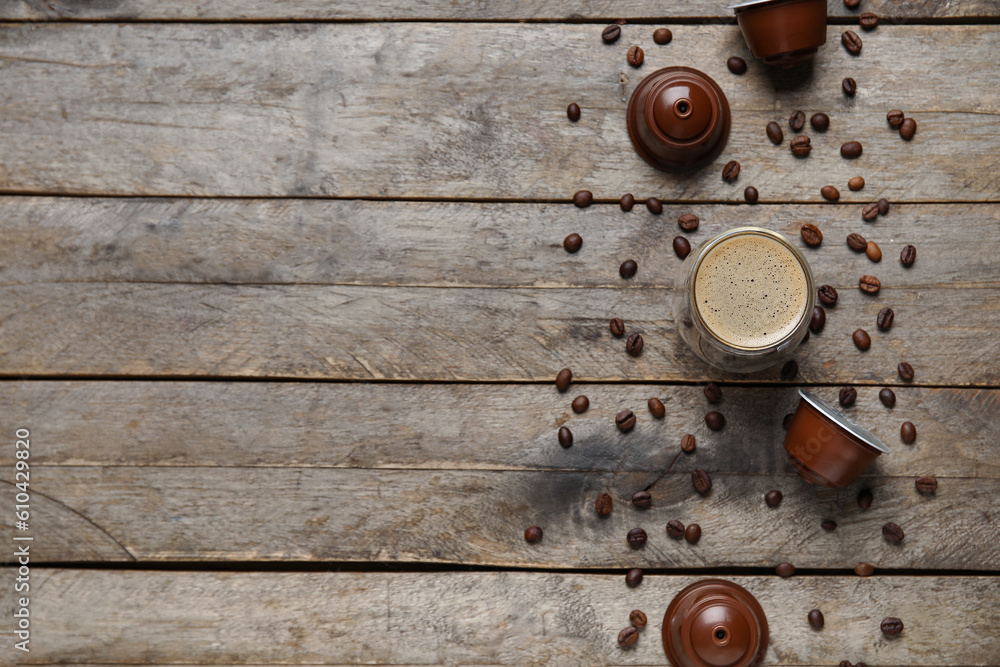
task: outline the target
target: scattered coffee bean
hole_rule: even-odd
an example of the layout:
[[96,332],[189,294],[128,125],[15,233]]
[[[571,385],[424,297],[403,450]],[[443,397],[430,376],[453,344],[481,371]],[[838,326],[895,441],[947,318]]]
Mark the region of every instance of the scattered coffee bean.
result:
[[643,64],[644,58],[644,53],[640,46],[634,45],[627,50],[627,60],[630,65],[637,68]]
[[565,237],[563,244],[565,250],[572,254],[578,252],[582,246],[583,241],[581,236],[579,234],[573,233]]
[[799,157],[807,157],[811,151],[811,142],[809,136],[801,135],[791,139],[790,146],[791,150],[794,156]]
[[570,448],[573,443],[573,435],[569,428],[562,426],[558,432],[558,443],[564,448]]
[[857,329],[852,335],[853,341],[859,350],[865,351],[869,349],[871,344],[871,340],[869,334],[862,329]]
[[810,123],[814,129],[821,132],[825,131],[829,128],[830,122],[829,116],[824,113],[817,113],[810,117]]
[[674,238],[673,243],[673,249],[678,257],[683,260],[689,255],[691,248],[689,241],[685,238],[680,236]]
[[775,508],[781,504],[783,497],[782,492],[776,489],[771,489],[765,495],[765,502],[768,507]]
[[753,204],[757,202],[759,198],[759,194],[756,188],[752,186],[748,186],[744,191],[744,198],[747,203]]
[[832,520],[823,520],[821,524],[822,529],[827,532],[832,532],[836,530],[838,524]]
[[637,263],[633,259],[628,259],[621,264],[619,270],[620,276],[625,279],[630,279],[637,273]]
[[732,56],[727,61],[727,66],[730,72],[736,75],[743,75],[747,70],[747,64],[745,60],[737,56]]
[[784,380],[791,380],[797,376],[798,372],[798,366],[796,360],[790,360],[783,365],[780,376]]
[[879,399],[886,407],[890,408],[894,407],[896,400],[896,396],[892,389],[885,387],[880,390],[878,395]]
[[869,259],[874,262],[880,262],[882,255],[881,249],[879,247],[874,241],[868,241],[866,245],[866,254]]
[[790,563],[786,562],[782,562],[776,566],[776,573],[781,577],[786,578],[790,577],[794,574],[795,570],[794,566]]
[[672,33],[670,29],[661,27],[655,30],[653,34],[653,40],[658,45],[666,45],[672,41]]
[[875,13],[865,12],[859,18],[859,25],[866,30],[872,30],[878,25],[878,17]]
[[644,342],[642,336],[638,332],[628,337],[625,346],[627,353],[633,356],[638,356],[642,351]]
[[863,489],[859,491],[857,498],[857,505],[863,510],[868,510],[871,506],[873,502],[873,495],[870,489]]
[[680,520],[672,520],[667,523],[666,529],[668,536],[675,539],[679,539],[685,535],[685,526]]
[[879,280],[875,277],[870,275],[863,275],[859,280],[859,289],[865,293],[874,295],[878,293],[881,285]]
[[567,108],[567,116],[570,121],[575,122],[579,120],[581,115],[581,110],[578,104],[574,103],[570,103]]
[[633,548],[640,548],[647,542],[647,535],[643,528],[634,528],[629,530],[626,538],[629,545]]
[[850,407],[855,403],[857,396],[857,390],[853,387],[844,387],[840,389],[839,396],[839,402],[842,407]]
[[525,530],[524,535],[525,540],[529,543],[536,543],[542,539],[542,529],[537,526],[530,526]]
[[627,193],[620,198],[619,204],[622,211],[627,212],[631,211],[633,207],[635,202],[635,198],[631,193]]
[[902,424],[900,429],[901,439],[905,444],[911,444],[915,441],[917,433],[914,424],[908,421]]
[[631,410],[626,409],[619,412],[615,418],[615,425],[623,432],[627,432],[634,428],[636,422],[636,418],[634,414]]
[[805,223],[801,225],[800,234],[806,244],[812,247],[818,246],[821,244],[823,237],[821,230],[811,223]]
[[868,222],[875,220],[878,215],[878,207],[877,202],[872,202],[863,206],[862,215],[863,219]]
[[779,146],[783,141],[783,132],[780,126],[777,122],[772,121],[767,124],[766,131],[767,136],[772,143]]
[[572,378],[572,372],[569,368],[564,368],[557,374],[555,382],[557,389],[561,392],[565,391],[570,385]]
[[641,509],[646,509],[652,506],[652,496],[648,491],[642,490],[634,493],[631,500],[634,506]]
[[835,202],[839,200],[840,196],[839,190],[835,187],[831,185],[826,185],[821,188],[821,194],[827,201]]
[[906,267],[911,266],[915,260],[916,256],[916,248],[911,245],[906,245],[902,250],[900,254],[900,262]]
[[707,400],[711,403],[718,403],[722,398],[722,391],[718,384],[711,382],[705,386],[704,393]]
[[880,215],[884,216],[888,214],[890,209],[890,205],[887,199],[882,198],[877,201],[877,205],[878,211]]
[[871,576],[874,572],[874,568],[871,564],[864,562],[857,564],[854,569],[855,575],[862,577],[866,577]]
[[604,28],[602,32],[602,39],[607,45],[615,42],[620,38],[621,32],[621,27],[618,25],[611,25]]
[[887,617],[880,623],[880,628],[883,633],[890,635],[897,635],[904,631],[904,624],[899,618],[893,617]]
[[891,328],[894,320],[894,311],[890,308],[882,308],[877,315],[876,321],[877,327],[881,330],[887,330]]
[[847,240],[847,244],[853,251],[864,251],[867,247],[867,242],[864,237],[856,233],[848,234]]
[[625,330],[625,324],[621,318],[613,318],[610,322],[609,327],[612,334],[616,337],[620,337],[624,334]]
[[842,80],[842,88],[845,94],[849,97],[854,97],[856,93],[857,89],[857,83],[852,77],[848,77]]
[[706,414],[705,418],[706,424],[711,430],[718,431],[722,429],[725,425],[725,418],[721,413],[712,411]]
[[859,35],[850,29],[842,33],[842,43],[848,52],[853,55],[858,55],[862,51],[863,43]]
[[915,120],[911,118],[906,118],[899,127],[899,134],[901,138],[907,141],[911,140],[915,135],[917,128],[917,124]]
[[907,382],[912,381],[914,375],[914,371],[913,367],[909,363],[904,361],[900,363],[897,367],[897,371],[899,376],[902,380]]
[[630,621],[633,627],[640,628],[647,626],[647,618],[644,612],[637,610],[632,610],[629,615]]
[[724,181],[729,182],[735,181],[737,179],[740,172],[740,162],[731,159],[724,167],[722,171],[722,177]]
[[595,511],[602,516],[606,516],[611,513],[613,506],[613,499],[608,493],[602,493],[597,498],[595,504]]
[[848,182],[848,186],[851,191],[858,191],[864,188],[865,182],[864,178],[860,176],[856,176],[851,178]]
[[813,609],[808,614],[808,621],[811,627],[815,629],[823,629],[825,621],[823,613],[817,609]]
[[783,416],[782,425],[783,429],[787,431],[790,427],[792,422],[794,419],[794,413],[789,413]]
[[633,626],[629,626],[620,632],[617,640],[620,646],[624,648],[629,648],[635,644],[638,639],[639,633],[638,629]]
[[684,535],[686,541],[692,545],[697,543],[700,539],[702,532],[700,525],[693,522],[686,527]]
[[846,159],[855,159],[861,156],[863,152],[863,148],[859,141],[849,141],[842,144],[840,151],[842,157]]
[[796,132],[801,131],[805,124],[806,117],[803,111],[799,110],[795,110],[789,118],[789,125],[792,130]]
[[923,494],[932,494],[936,492],[938,485],[937,480],[932,476],[923,476],[915,479],[915,486],[918,491]]
[[712,481],[710,475],[705,470],[698,468],[691,473],[691,477],[694,488],[699,494],[704,495],[710,491],[712,487]]
[[903,529],[893,522],[887,522],[882,528],[882,534],[885,540],[894,544],[902,542],[905,536]]
[[888,124],[892,127],[899,127],[905,119],[904,111],[894,109],[887,112],[886,117]]
[[839,296],[837,291],[833,286],[824,284],[818,288],[818,297],[824,304],[832,306],[837,304]]
[[661,214],[663,209],[662,202],[657,198],[653,197],[649,197],[646,201],[646,206],[648,211],[653,214],[657,215]]
[[697,215],[691,214],[683,214],[678,219],[678,223],[681,228],[686,231],[693,231],[697,229],[700,221]]
[[647,404],[650,412],[654,418],[661,419],[665,417],[665,407],[659,398],[653,397],[648,400]]
[[854,9],[858,7],[860,3],[860,0],[844,0],[845,6],[850,9]]
[[589,407],[589,400],[586,396],[583,395],[575,397],[571,405],[573,411],[578,414],[581,414],[586,411]]
[[695,451],[696,445],[696,438],[691,434],[684,434],[681,439],[681,448],[684,452],[689,454]]
[[588,190],[582,190],[575,193],[573,197],[573,202],[577,207],[582,208],[589,207],[593,201],[593,194]]
[[633,568],[628,571],[626,575],[626,585],[631,588],[637,587],[642,583],[643,577],[643,571],[638,568]]

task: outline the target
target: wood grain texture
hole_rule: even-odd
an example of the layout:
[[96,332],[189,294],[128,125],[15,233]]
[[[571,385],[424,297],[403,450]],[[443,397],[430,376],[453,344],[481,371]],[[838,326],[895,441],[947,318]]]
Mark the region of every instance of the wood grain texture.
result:
[[[790,387],[724,387],[723,401],[710,407],[700,386],[578,385],[561,395],[552,386],[173,382],[32,382],[0,382],[0,409],[6,429],[29,428],[35,443],[31,459],[33,466],[184,466],[401,469],[621,471],[659,474],[673,460],[683,433],[697,436],[697,452],[679,457],[671,470],[684,475],[699,467],[714,473],[776,474],[792,472],[784,453],[782,419],[798,405],[797,391]],[[1000,479],[1000,391],[897,387],[897,405],[889,411],[877,399],[878,388],[860,388],[858,402],[848,413],[883,439],[891,450],[867,471],[871,476],[935,476]],[[623,437],[613,424],[614,415],[623,408],[633,409],[639,421],[635,429]],[[702,416],[712,408],[724,412],[728,422],[721,433],[708,430]],[[917,424],[918,440],[912,447],[901,444],[898,430],[904,420]],[[668,413],[662,421],[651,417],[645,403],[650,396],[660,396]],[[589,396],[591,408],[582,416],[571,413],[569,400],[581,392]],[[575,444],[568,450],[557,445],[556,432],[563,424],[572,430]],[[836,405],[837,387],[815,387],[813,392]],[[14,466],[13,451],[0,448],[0,467]]]
[[[379,470],[313,468],[127,467],[39,467],[32,470],[31,487],[67,511],[34,515],[31,527],[38,536],[57,535],[59,540],[36,540],[33,557],[44,562],[80,562],[85,560],[190,561],[322,561],[443,563],[542,568],[695,568],[741,566],[771,568],[786,560],[801,568],[852,568],[862,560],[887,569],[991,570],[1000,568],[1000,522],[994,500],[1000,489],[997,479],[941,477],[936,495],[924,496],[915,491],[914,477],[863,476],[842,491],[811,487],[794,475],[715,474],[711,493],[703,498],[694,491],[689,474],[673,472],[567,472]],[[664,525],[672,519],[698,523],[705,532],[696,547],[667,537]],[[106,538],[103,553],[77,546],[73,537],[79,530],[92,535],[96,525]],[[902,545],[887,544],[880,532],[887,520],[901,525],[907,535]],[[593,508],[597,495],[610,492],[617,506],[609,517],[599,517]],[[625,540],[627,531],[642,526],[651,537],[645,547],[634,551]],[[652,509],[638,510],[629,503],[633,492],[648,488],[654,497]],[[530,525],[541,525],[546,535],[539,545],[527,545],[522,533]],[[869,511],[860,510],[855,497],[861,488],[871,488],[877,500]],[[767,508],[762,499],[771,488],[781,489],[786,496],[778,509]],[[829,518],[841,524],[834,533],[824,532],[819,524]],[[13,534],[12,518],[1,518],[5,540]],[[672,444],[662,466],[667,467],[676,447]]]
[[[276,573],[118,572],[58,569],[37,572],[39,584],[32,602],[32,618],[37,624],[37,639],[27,664],[49,663],[318,664],[577,665],[668,665],[658,634],[668,601],[697,577],[648,575],[638,589],[627,589],[621,576],[521,573]],[[841,658],[881,665],[975,665],[996,663],[1000,648],[994,628],[1000,621],[1000,581],[993,577],[753,577],[728,577],[751,592],[765,610],[771,637],[764,665],[834,665]],[[632,609],[644,610],[650,622],[633,649],[624,652],[614,641]],[[903,619],[906,629],[897,639],[883,636],[878,627],[882,618],[892,615]],[[822,608],[827,619],[823,631],[812,631],[805,620],[809,609]],[[11,587],[3,587],[0,600],[5,608],[13,606]]]
[[[1000,237],[983,231],[1000,228],[1000,205],[894,205],[889,215],[867,224],[860,218],[863,205],[885,194],[871,174],[866,189],[852,194],[842,182],[842,205],[669,205],[655,217],[640,204],[627,215],[615,203],[578,209],[570,204],[351,201],[300,199],[263,200],[0,197],[0,283],[71,282],[175,282],[253,284],[309,284],[455,287],[675,287],[680,283],[679,266],[670,243],[680,233],[696,244],[739,225],[755,225],[786,233],[807,253],[816,281],[852,289],[848,280],[871,270],[892,287],[967,287],[1000,285]],[[878,265],[847,249],[845,238],[854,231],[879,244],[885,256]],[[815,223],[826,236],[820,250],[808,249],[797,232],[802,221]],[[619,276],[618,265],[628,256],[639,260],[640,272],[626,284]],[[696,233],[684,233],[675,222],[680,215],[693,212],[702,220]],[[561,246],[565,235],[576,232],[584,238],[583,250],[571,256]],[[918,247],[918,263],[906,270],[897,259],[907,243]],[[819,201],[819,190],[802,195]]]
[[[741,201],[744,185],[755,184],[764,202],[814,199],[820,186],[862,173],[879,176],[877,186],[893,201],[997,201],[1000,74],[997,68],[968,66],[1000,48],[998,26],[883,26],[867,34],[864,55],[854,59],[839,45],[840,27],[830,26],[828,43],[808,71],[774,72],[754,64],[747,76],[735,77],[724,68],[727,56],[748,53],[736,25],[678,26],[673,43],[661,49],[650,43],[650,26],[628,26],[619,45],[604,47],[593,25],[430,24],[410,23],[245,25],[203,24],[61,24],[43,25],[12,24],[0,28],[0,50],[7,91],[34,91],[32,95],[7,93],[0,131],[11,138],[0,173],[0,192],[105,194],[548,199],[568,200],[577,189],[588,188],[600,199],[615,200],[626,191],[676,200]],[[620,72],[629,76],[628,90],[659,66],[678,64],[678,55],[722,83],[735,113],[728,147],[713,165],[690,175],[667,175],[646,165],[631,150],[625,128]],[[813,137],[813,154],[803,162],[765,139],[764,126],[798,108],[831,113],[831,130]],[[914,140],[906,143],[885,122],[885,112],[901,107],[921,124]],[[631,41],[649,46],[646,64],[637,72],[625,64],[624,52]],[[744,164],[738,184],[724,183],[719,175],[722,164],[735,157]],[[844,161],[837,150],[844,141],[857,139],[867,148],[860,160]],[[839,83],[849,74],[862,86],[857,98],[844,98]],[[573,100],[585,109],[580,123],[569,123],[564,109]]]

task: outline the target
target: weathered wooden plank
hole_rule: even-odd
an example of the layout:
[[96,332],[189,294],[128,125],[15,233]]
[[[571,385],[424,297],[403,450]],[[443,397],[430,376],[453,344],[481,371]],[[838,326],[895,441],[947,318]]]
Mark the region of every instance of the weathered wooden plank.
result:
[[[622,287],[618,266],[625,257],[638,257],[641,270],[627,285],[639,287],[675,287],[679,282],[679,264],[670,245],[675,234],[685,234],[694,244],[740,224],[761,226],[787,233],[807,252],[816,279],[821,283],[842,282],[844,272],[875,271],[885,283],[898,287],[951,286],[964,289],[971,285],[1000,284],[1000,237],[982,231],[1000,228],[1000,205],[894,205],[889,215],[870,225],[861,219],[861,206],[884,195],[871,173],[866,189],[853,194],[840,182],[843,205],[667,205],[657,218],[640,205],[627,215],[615,204],[578,209],[570,204],[503,204],[294,199],[107,199],[31,197],[0,197],[0,284],[68,281],[290,283],[456,287]],[[846,235],[857,231],[880,245],[886,259],[877,266],[845,247]],[[819,250],[808,249],[799,238],[798,223],[809,220],[823,229],[826,241]],[[692,211],[702,219],[698,231],[687,235],[675,224],[678,216]],[[584,249],[573,256],[565,252],[560,243],[572,231],[584,236]],[[907,270],[897,260],[906,243],[918,247],[919,263]],[[819,189],[807,195],[819,201]]]
[[[79,530],[92,534],[96,525],[116,559],[131,557],[139,561],[323,561],[447,563],[495,566],[609,568],[653,567],[660,568],[745,566],[772,567],[785,560],[801,568],[852,568],[861,560],[882,568],[980,570],[1000,568],[1000,526],[994,506],[1000,480],[942,477],[936,496],[918,494],[912,477],[864,476],[842,491],[811,487],[794,475],[715,474],[711,493],[704,498],[695,493],[688,473],[371,470],[310,468],[130,467],[38,467],[31,472],[32,489],[67,511],[35,513],[31,522],[36,557],[47,562],[79,562],[93,557],[93,549],[77,548],[71,538]],[[664,525],[671,519],[698,523],[705,532],[695,547],[668,537]],[[888,520],[903,526],[907,536],[901,546],[888,544],[880,531]],[[612,493],[616,506],[610,517],[599,517],[594,510],[595,498],[602,492]],[[624,536],[633,527],[645,527],[650,539],[643,549],[631,550]],[[654,496],[652,509],[638,510],[629,503],[633,492],[647,488]],[[857,507],[856,495],[862,487],[871,488],[877,500],[868,512]],[[539,545],[527,545],[522,534],[529,525],[541,525],[546,535]],[[779,509],[768,509],[762,497],[771,488],[780,488],[786,496]],[[4,538],[13,535],[12,518],[2,518]],[[829,518],[841,525],[829,534],[819,524]],[[40,538],[49,535],[67,536],[52,542]]]
[[[647,575],[640,588],[626,589],[621,576],[508,572],[492,573],[264,573],[58,570],[32,571],[38,582],[32,600],[33,641],[25,664],[53,663],[288,664],[377,664],[400,663],[464,665],[668,665],[658,634],[669,600],[698,577]],[[748,589],[763,606],[771,634],[764,665],[831,665],[842,659],[881,665],[963,665],[995,663],[1000,649],[995,627],[1000,621],[1000,580],[995,577],[793,577],[725,577]],[[643,609],[650,623],[632,650],[620,650],[615,640],[631,609]],[[879,621],[890,614],[904,620],[905,630],[898,638],[887,638],[879,630]],[[823,609],[826,623],[821,631],[810,630],[805,617],[811,608]],[[3,607],[13,607],[11,586],[1,589]]]
[[[616,199],[627,190],[681,200],[742,201],[743,186],[754,183],[765,202],[811,199],[826,182],[842,183],[857,173],[878,174],[878,187],[894,201],[997,201],[1000,74],[995,67],[969,67],[1000,48],[998,26],[884,26],[867,35],[863,56],[853,59],[839,45],[840,27],[830,26],[829,40],[806,78],[801,71],[773,72],[755,64],[743,78],[725,70],[726,56],[748,53],[735,25],[679,26],[671,46],[652,46],[649,26],[628,26],[620,45],[604,47],[596,25],[431,24],[407,23],[246,25],[57,24],[44,26],[17,24],[0,27],[5,82],[0,133],[24,139],[9,143],[0,172],[0,191],[105,194],[568,199],[577,189],[588,188],[600,198]],[[657,67],[682,63],[698,66],[720,81],[736,113],[728,148],[713,165],[695,174],[671,177],[648,166],[633,153],[627,139],[619,74],[626,71],[629,89]],[[831,113],[831,130],[814,138],[814,152],[805,162],[765,140],[765,123],[786,118],[795,108]],[[905,143],[884,121],[889,108],[902,108],[921,123],[916,139]],[[648,45],[647,62],[639,72],[625,65],[624,50],[633,40]],[[745,166],[737,185],[722,182],[721,165],[735,157]],[[863,158],[843,161],[837,148],[855,138],[866,144]],[[862,91],[849,101],[839,89],[845,75],[857,78]],[[571,100],[585,108],[580,123],[568,123],[564,109]]]
[[[280,377],[378,380],[551,380],[561,367],[571,366],[579,380],[698,380],[727,377],[699,361],[676,335],[671,311],[672,289],[458,289],[291,285],[255,286],[59,283],[0,287],[6,311],[0,331],[0,373],[7,375],[175,375]],[[856,275],[843,273],[839,304],[830,311],[824,331],[807,342],[799,355],[799,382],[896,383],[898,362],[905,359],[917,369],[917,384],[996,385],[1000,379],[1000,339],[993,334],[1000,306],[1000,288],[970,285],[961,293],[949,288],[896,288],[889,281],[874,299],[848,284]],[[615,315],[626,319],[630,332],[641,332],[647,341],[640,358],[625,354],[623,341],[611,337],[607,321]],[[850,334],[860,326],[875,335],[871,349],[863,354],[854,347]],[[893,307],[897,321],[890,332],[879,332],[874,325],[879,308]],[[730,379],[778,381],[780,368]]]
[[[550,386],[279,383],[33,381],[0,383],[0,414],[5,415],[4,432],[28,427],[34,442],[32,466],[181,466],[524,470],[613,471],[659,473],[672,461],[684,432],[697,436],[697,453],[679,457],[671,470],[686,474],[699,467],[715,473],[790,473],[784,452],[782,418],[797,406],[797,392],[791,387],[725,387],[722,402],[709,406],[700,386],[579,385],[563,395]],[[861,388],[852,416],[884,439],[891,450],[870,471],[871,475],[1000,478],[1000,391],[897,387],[897,405],[889,411],[877,399],[877,388]],[[636,413],[639,425],[625,437],[613,425],[614,414],[627,407]],[[702,415],[717,408],[727,416],[726,428],[720,432],[708,431]],[[898,428],[903,421],[915,422],[920,437],[914,446],[901,445]],[[658,395],[668,410],[663,421],[650,417],[645,400]],[[591,406],[586,414],[574,415],[568,403],[578,393],[589,395]],[[557,444],[556,431],[564,424],[574,432],[574,445],[566,451]],[[837,388],[817,387],[814,392],[836,404]],[[13,450],[0,449],[0,467],[14,465]]]

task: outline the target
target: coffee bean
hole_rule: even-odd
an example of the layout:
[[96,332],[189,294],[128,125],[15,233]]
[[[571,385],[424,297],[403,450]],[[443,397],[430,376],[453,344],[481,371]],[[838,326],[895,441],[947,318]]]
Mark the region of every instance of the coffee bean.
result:
[[637,273],[637,264],[633,259],[628,259],[621,264],[619,270],[620,276],[625,279],[630,279]]
[[796,132],[801,131],[804,127],[806,118],[804,112],[800,110],[795,110],[789,118],[789,125],[792,130]]
[[801,135],[791,139],[790,146],[791,150],[794,156],[799,157],[807,157],[811,151],[811,142],[809,136]]
[[892,127],[899,127],[905,119],[904,111],[894,109],[887,112],[886,117],[888,124]]
[[846,159],[855,159],[861,156],[863,152],[863,148],[859,141],[849,141],[842,144],[840,151],[842,157]]
[[923,476],[915,479],[915,486],[918,491],[923,494],[932,494],[936,492],[938,485],[937,480],[932,476]]
[[798,366],[796,360],[790,360],[783,365],[780,376],[784,380],[792,380],[798,373]]
[[872,30],[878,25],[878,17],[874,13],[866,12],[859,17],[859,25],[866,30]]
[[725,418],[720,412],[708,412],[705,417],[706,424],[711,430],[718,431],[722,429],[725,425]]
[[850,97],[854,97],[856,93],[857,89],[857,83],[852,77],[848,77],[842,80],[842,88],[845,94]]
[[535,543],[539,542],[542,538],[542,529],[537,526],[530,526],[525,530],[524,535],[525,540],[529,543]]
[[619,412],[615,418],[615,425],[623,432],[628,432],[635,426],[636,420],[634,413],[630,410],[626,409]]
[[773,144],[780,145],[783,141],[783,132],[780,126],[777,122],[772,121],[767,124],[766,131],[767,136]]
[[830,285],[823,284],[818,289],[818,297],[824,304],[832,306],[837,304],[839,296],[837,290]]
[[567,252],[572,254],[578,252],[582,246],[583,239],[579,234],[573,233],[564,238],[563,246]]
[[633,548],[640,548],[647,542],[647,535],[643,528],[634,528],[629,530],[626,538],[629,545]]
[[634,333],[628,338],[625,346],[627,353],[633,356],[638,356],[643,351],[643,339],[641,335],[637,333]]
[[747,203],[753,204],[757,202],[759,198],[759,194],[756,188],[752,186],[748,186],[744,191],[744,198]]
[[685,238],[680,236],[674,238],[673,243],[673,249],[678,257],[683,260],[689,255],[691,248],[689,241]]
[[718,403],[722,398],[722,391],[718,384],[711,382],[704,387],[704,394],[707,400],[711,403]]
[[823,520],[821,524],[822,529],[827,532],[831,532],[835,531],[837,527],[837,523],[832,520]]
[[571,406],[573,411],[578,414],[581,414],[586,411],[589,407],[589,399],[585,396],[582,395],[577,397],[572,401]]
[[699,494],[704,495],[710,491],[712,487],[712,481],[710,475],[702,469],[698,468],[693,471],[691,475],[693,485],[695,489]]
[[603,493],[598,496],[595,503],[595,510],[600,516],[605,516],[611,513],[613,505],[613,499],[609,494]]
[[847,244],[853,251],[864,251],[867,247],[867,242],[864,237],[856,233],[848,234],[847,240]]
[[675,539],[679,539],[685,535],[685,526],[680,520],[672,520],[667,523],[666,529],[668,536]]
[[661,419],[665,417],[665,407],[660,399],[655,397],[649,399],[647,403],[650,412],[654,418]]
[[917,433],[914,424],[908,421],[902,424],[900,429],[901,439],[905,444],[911,444],[915,441]]
[[557,389],[561,392],[565,391],[571,383],[572,377],[572,372],[569,368],[564,368],[557,374],[555,382]]
[[696,445],[696,438],[691,434],[685,434],[681,439],[681,448],[684,452],[689,454],[695,451]]
[[858,191],[864,188],[865,182],[864,178],[860,176],[856,176],[851,178],[848,182],[848,186],[851,191]]
[[865,351],[869,349],[871,344],[871,340],[869,334],[862,329],[857,329],[852,335],[853,341],[859,350]]
[[865,293],[874,295],[878,293],[881,286],[880,282],[876,277],[869,275],[863,275],[859,280],[859,289]]
[[875,220],[878,215],[878,206],[876,201],[871,203],[867,204],[863,207],[862,214],[863,219],[868,222]]
[[658,45],[666,45],[672,41],[672,33],[670,29],[666,28],[657,28],[653,34],[653,40]]
[[652,503],[652,499],[651,494],[647,491],[642,490],[634,493],[632,497],[632,502],[635,507],[642,509],[646,509],[650,507]]
[[678,219],[678,223],[681,228],[686,231],[693,231],[698,228],[700,220],[695,214],[683,214]]
[[821,188],[821,194],[827,201],[835,202],[839,200],[840,196],[839,190],[835,187],[831,185],[826,185]]
[[629,648],[635,644],[638,639],[639,633],[638,629],[633,626],[629,626],[620,632],[617,640],[620,646],[624,648]]
[[640,46],[632,45],[627,52],[627,60],[630,65],[637,68],[643,64],[644,58],[644,53]]
[[621,318],[613,318],[610,322],[609,327],[612,334],[616,337],[620,337],[624,334],[625,330],[625,324]]
[[842,33],[842,43],[848,52],[853,55],[858,55],[862,51],[863,43],[859,35],[850,29]]
[[643,577],[643,571],[638,568],[633,568],[628,571],[626,575],[626,585],[631,588],[637,587],[642,583]]
[[783,416],[782,425],[783,429],[787,431],[790,427],[793,420],[795,416],[794,413],[789,413]]
[[575,122],[579,120],[581,115],[581,110],[578,104],[574,103],[570,103],[567,108],[567,116],[570,121]]
[[621,32],[621,27],[617,25],[611,25],[604,28],[602,32],[602,39],[607,45],[615,42],[620,38]]
[[891,328],[894,320],[894,311],[890,308],[882,308],[877,315],[876,321],[877,327],[881,330],[887,330]]
[[907,267],[911,266],[915,260],[916,256],[916,248],[911,245],[906,245],[902,250],[900,254],[900,260],[903,265]]
[[638,628],[645,627],[647,624],[647,618],[643,611],[637,610],[631,611],[629,616],[630,622],[632,626]]
[[879,395],[879,399],[886,407],[890,408],[894,407],[896,400],[895,394],[892,389],[885,387],[880,390]]
[[661,214],[663,209],[662,202],[657,198],[653,197],[649,197],[646,201],[646,206],[648,211],[653,214],[657,215]]
[[887,617],[880,623],[880,628],[883,633],[890,635],[899,635],[904,629],[904,624],[900,619],[893,617]]
[[697,543],[700,539],[702,532],[700,525],[693,522],[686,527],[684,535],[686,541],[692,545]]
[[887,522],[882,528],[882,534],[885,540],[891,543],[899,543],[904,540],[905,535],[903,529],[893,522]]
[[593,194],[588,190],[582,190],[575,193],[573,197],[573,202],[577,207],[582,208],[589,207],[593,201]]
[[866,245],[866,254],[869,259],[874,262],[880,262],[882,255],[881,249],[879,247],[874,241],[868,241]]
[[899,364],[897,368],[898,375],[902,380],[907,382],[912,381],[914,375],[914,371],[913,367],[909,363],[904,361]]
[[727,66],[730,72],[736,75],[743,75],[747,70],[747,64],[745,60],[734,55],[727,60]]
[[783,498],[782,492],[776,489],[771,489],[765,495],[765,502],[768,507],[775,508],[779,506]]
[[858,7],[860,3],[860,0],[844,0],[845,6],[850,9],[854,9]]
[[823,613],[817,609],[813,609],[807,614],[808,621],[811,627],[815,629],[823,629],[825,621]]
[[786,562],[782,562],[776,566],[776,573],[781,577],[786,578],[790,577],[794,574],[795,570],[794,566],[790,563]]
[[723,180],[727,182],[731,182],[737,179],[740,172],[740,162],[731,159],[723,168],[722,175]]
[[562,426],[558,432],[558,443],[564,448],[570,448],[573,443],[573,435],[569,428]]
[[839,392],[839,402],[842,407],[850,407],[855,403],[857,396],[857,390],[853,387],[842,387]]
[[811,223],[805,223],[801,225],[800,234],[807,245],[814,247],[818,246],[821,244],[823,237],[821,230]]
[[829,116],[824,113],[817,113],[810,117],[810,123],[814,129],[821,132],[825,131],[829,128],[830,122]]
[[877,206],[879,214],[884,216],[888,214],[890,209],[890,205],[887,199],[882,198],[877,201]]
[[619,204],[622,211],[627,212],[631,211],[633,207],[635,202],[635,198],[631,193],[627,193],[620,198]]
[[863,562],[858,564],[854,569],[856,575],[862,577],[866,577],[871,576],[874,572],[874,568],[871,564]]
[[868,510],[871,506],[873,502],[873,495],[870,489],[863,489],[859,491],[857,498],[857,505],[863,510]]
[[826,311],[821,306],[817,305],[814,307],[809,326],[810,331],[816,333],[820,333],[825,326],[826,318]]
[[917,124],[915,120],[911,118],[906,118],[899,127],[899,134],[901,138],[907,141],[911,140],[915,135],[917,128]]

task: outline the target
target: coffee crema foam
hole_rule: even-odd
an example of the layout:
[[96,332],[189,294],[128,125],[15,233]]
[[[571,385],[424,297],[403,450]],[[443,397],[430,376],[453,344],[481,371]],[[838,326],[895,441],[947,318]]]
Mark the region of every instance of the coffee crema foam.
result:
[[762,348],[776,344],[793,331],[799,322],[808,303],[807,280],[803,267],[790,249],[775,239],[752,232],[731,237],[710,250],[701,263],[694,281],[694,293],[698,312],[709,330],[727,344],[747,348]]

